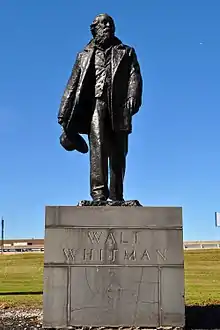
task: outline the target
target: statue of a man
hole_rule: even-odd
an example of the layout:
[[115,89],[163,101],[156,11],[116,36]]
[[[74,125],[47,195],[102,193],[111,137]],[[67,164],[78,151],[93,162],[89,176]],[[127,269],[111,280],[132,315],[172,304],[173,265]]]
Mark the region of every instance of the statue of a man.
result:
[[[88,134],[90,149],[90,172],[91,194],[93,201],[106,201],[108,198],[113,201],[123,201],[123,182],[125,173],[126,161],[126,157],[128,150],[128,136],[132,130],[132,116],[137,113],[141,105],[142,97],[142,79],[139,65],[134,48],[124,45],[115,35],[115,25],[113,20],[108,14],[100,14],[95,19],[91,25],[91,31],[93,38],[82,52],[78,53],[72,72],[63,95],[58,116],[58,122],[62,125],[65,132],[70,136],[76,133],[83,134]],[[110,186],[108,189],[108,160],[110,169]]]

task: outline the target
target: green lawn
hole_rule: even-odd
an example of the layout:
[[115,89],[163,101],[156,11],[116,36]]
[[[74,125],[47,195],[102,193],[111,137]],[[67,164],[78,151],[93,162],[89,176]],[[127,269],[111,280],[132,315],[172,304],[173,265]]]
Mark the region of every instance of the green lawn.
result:
[[214,250],[203,250],[189,251],[185,252],[185,289],[186,303],[189,305],[193,305],[197,304],[201,305],[210,304],[220,304],[220,249]]
[[[198,250],[194,251],[185,251],[185,269],[186,305],[197,305],[220,304],[220,250]],[[27,254],[11,255],[0,255],[0,292],[28,292],[43,291],[43,254],[25,253]],[[0,296],[0,307],[6,305],[12,306],[41,307],[42,305],[42,295],[28,295],[24,296]]]
[[[23,253],[25,254],[7,255],[0,255],[0,292],[25,292],[42,291],[43,281],[43,254],[36,253]],[[18,306],[42,307],[42,295],[26,295],[24,296],[0,296],[0,309],[1,305]]]

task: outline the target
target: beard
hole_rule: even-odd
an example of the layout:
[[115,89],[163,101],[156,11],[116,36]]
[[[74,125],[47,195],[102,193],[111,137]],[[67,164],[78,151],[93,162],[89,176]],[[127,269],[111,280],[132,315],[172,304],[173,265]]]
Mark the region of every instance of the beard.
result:
[[101,29],[97,29],[96,32],[94,39],[96,44],[101,47],[104,48],[106,48],[111,45],[113,38],[114,35],[113,34],[111,30],[107,31],[104,30],[100,28]]

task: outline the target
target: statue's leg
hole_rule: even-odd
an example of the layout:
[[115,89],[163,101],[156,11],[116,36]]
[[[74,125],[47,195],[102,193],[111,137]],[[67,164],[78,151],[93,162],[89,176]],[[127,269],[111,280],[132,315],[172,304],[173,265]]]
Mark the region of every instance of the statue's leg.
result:
[[125,132],[112,132],[110,156],[110,199],[115,201],[119,201],[123,200],[123,184],[126,166],[126,157],[128,150],[128,134]]
[[108,186],[108,149],[105,142],[105,120],[107,109],[106,103],[99,99],[96,99],[95,104],[91,125],[89,137],[90,147],[90,193],[93,200],[107,200],[109,195]]

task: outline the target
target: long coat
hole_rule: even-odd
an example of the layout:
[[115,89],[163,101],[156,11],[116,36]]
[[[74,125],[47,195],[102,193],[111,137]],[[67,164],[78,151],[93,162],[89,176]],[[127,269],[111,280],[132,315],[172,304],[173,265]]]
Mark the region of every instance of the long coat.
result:
[[[142,80],[139,63],[134,49],[121,43],[121,41],[116,37],[112,49],[111,66],[112,74],[111,99],[110,110],[113,130],[118,131],[125,131],[130,133],[132,129],[132,115],[138,111],[141,105],[142,99]],[[93,111],[95,83],[95,75],[94,58],[95,48],[93,39],[82,52],[78,53],[73,69],[62,98],[58,116],[58,118],[62,118],[67,124],[66,130],[73,130],[83,134],[89,134],[90,125]],[[131,97],[135,100],[136,106],[132,113],[125,106],[126,101]]]

